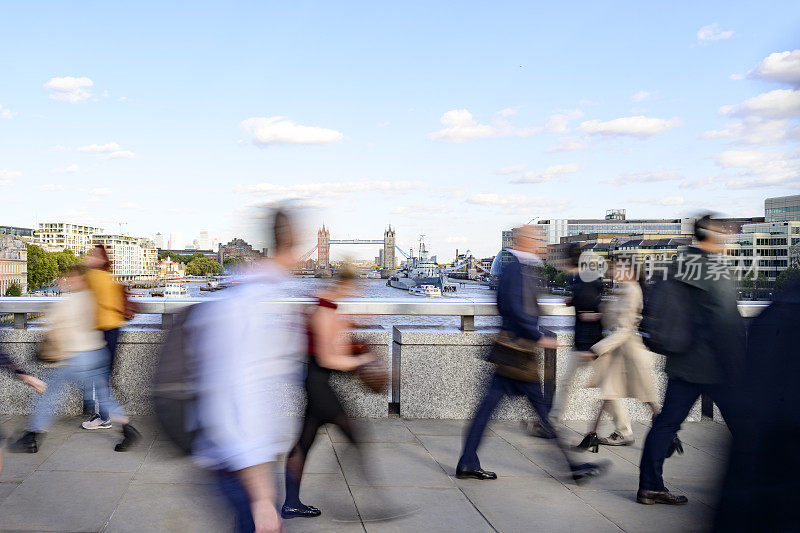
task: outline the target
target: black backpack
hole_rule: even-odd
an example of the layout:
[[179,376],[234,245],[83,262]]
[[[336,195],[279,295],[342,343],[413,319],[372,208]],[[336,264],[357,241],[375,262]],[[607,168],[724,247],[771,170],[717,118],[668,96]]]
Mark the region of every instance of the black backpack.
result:
[[693,326],[692,315],[693,310],[692,299],[692,287],[670,276],[666,279],[659,281],[647,288],[645,295],[639,331],[647,348],[653,352],[668,356],[684,353],[691,347]]
[[173,324],[166,337],[155,370],[151,395],[155,418],[159,425],[162,433],[185,454],[190,454],[198,431],[196,416],[197,393],[195,379],[196,362],[191,350],[190,328],[186,325],[187,319],[205,304],[196,304],[173,315]]

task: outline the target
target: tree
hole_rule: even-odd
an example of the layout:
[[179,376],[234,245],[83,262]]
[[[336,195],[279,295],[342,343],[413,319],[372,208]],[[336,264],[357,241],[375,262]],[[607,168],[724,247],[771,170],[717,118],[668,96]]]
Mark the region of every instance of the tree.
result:
[[7,297],[17,297],[21,296],[21,290],[20,286],[15,283],[12,283],[8,288],[5,293],[6,298]]
[[202,254],[199,254],[199,256],[192,259],[187,265],[187,274],[197,276],[203,276],[211,273],[216,274],[222,271],[222,266],[217,262],[210,260]]
[[544,264],[544,275],[548,282],[554,282],[559,272],[556,268],[548,264]]
[[225,265],[237,263],[245,261],[244,260],[243,258],[232,257],[234,258],[224,258],[223,260],[223,264]]
[[71,267],[77,264],[81,263],[82,259],[74,254],[74,252],[70,249],[66,249],[62,251],[52,253],[52,255],[56,260],[58,268],[58,275],[63,275]]
[[566,273],[562,271],[559,271],[555,277],[554,282],[555,285],[560,287],[564,287],[566,286],[568,282],[568,278]]
[[780,273],[777,277],[775,281],[775,287],[776,291],[780,291],[786,289],[791,285],[796,282],[800,282],[800,268],[794,267],[790,267]]
[[753,271],[748,271],[742,279],[741,284],[742,288],[748,291],[751,298],[758,298],[762,290],[767,289],[769,282],[763,272],[759,272],[755,276]]
[[57,277],[59,270],[59,266],[58,262],[52,253],[47,252],[39,246],[27,244],[27,274],[28,286],[34,290],[50,284]]

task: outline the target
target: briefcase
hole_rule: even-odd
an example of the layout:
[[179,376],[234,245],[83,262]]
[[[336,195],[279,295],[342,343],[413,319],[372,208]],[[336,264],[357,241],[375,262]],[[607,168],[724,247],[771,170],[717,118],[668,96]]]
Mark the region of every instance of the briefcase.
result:
[[533,382],[541,380],[540,369],[542,362],[540,349],[538,349],[535,341],[518,337],[507,331],[501,331],[495,340],[494,346],[486,360],[496,365],[496,374],[520,381]]

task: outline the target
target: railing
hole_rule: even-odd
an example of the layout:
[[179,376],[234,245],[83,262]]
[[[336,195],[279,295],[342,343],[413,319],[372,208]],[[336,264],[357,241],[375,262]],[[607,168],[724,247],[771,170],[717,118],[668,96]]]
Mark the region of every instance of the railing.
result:
[[[462,331],[475,331],[475,316],[497,316],[497,307],[494,299],[448,299],[428,301],[401,299],[354,298],[339,301],[339,309],[343,314],[356,315],[401,315],[424,316],[460,316]],[[14,314],[14,329],[27,329],[27,313],[43,313],[50,304],[59,300],[59,297],[1,297],[0,302],[0,314]],[[153,298],[137,298],[138,313],[162,315],[162,328],[168,328],[172,322],[172,315],[192,305],[214,300],[210,298],[187,298],[175,299]],[[539,302],[541,316],[569,316],[574,314],[574,310],[558,300],[546,299]],[[757,316],[769,303],[765,302],[740,302],[738,306],[740,314],[747,319]],[[265,302],[264,306],[275,305],[285,309],[286,305],[301,307],[314,301],[305,297],[277,302]]]

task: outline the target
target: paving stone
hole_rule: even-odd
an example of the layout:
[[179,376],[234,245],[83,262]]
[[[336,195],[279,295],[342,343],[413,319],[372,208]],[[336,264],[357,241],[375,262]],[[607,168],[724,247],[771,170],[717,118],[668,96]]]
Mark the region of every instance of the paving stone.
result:
[[[540,475],[545,476],[545,472],[537,466],[505,440],[494,436],[485,436],[482,441],[478,451],[482,466],[488,470],[496,472],[500,476]],[[460,437],[450,436],[420,436],[419,438],[428,451],[436,460],[449,476],[454,476],[464,440]]]
[[[362,442],[413,442],[415,438],[414,434],[407,428],[403,420],[399,418],[386,418],[384,419],[354,419],[352,422],[359,439]],[[327,428],[328,435],[333,442],[346,442],[348,438],[334,425],[328,425]]]
[[17,530],[46,531],[99,531],[106,523],[130,483],[131,473],[74,472],[43,471],[33,473],[10,494],[0,506],[0,531]]
[[0,503],[15,490],[20,483],[12,482],[0,482]]
[[[304,474],[301,487],[300,496],[304,503],[320,508],[323,514],[319,517],[311,519],[296,518],[284,521],[286,530],[292,532],[296,531],[303,532],[348,532],[363,531],[356,507],[344,477],[341,472],[336,474]],[[285,497],[284,485],[282,479],[278,486],[277,503],[281,505]]]
[[333,443],[338,455],[349,484],[353,486],[374,485],[383,486],[430,487],[451,487],[452,483],[449,478],[423,446],[417,443],[365,443],[360,448],[364,455],[364,463],[369,468],[365,474],[355,450],[342,443]]
[[185,532],[230,531],[234,528],[234,516],[225,504],[214,486],[175,484],[153,484],[134,481],[123,497],[107,526],[106,532],[123,533],[175,531]]
[[516,478],[502,478],[495,481],[459,480],[457,485],[486,518],[497,531],[507,532],[538,531],[567,531],[618,532],[619,528],[590,506],[585,504],[578,496],[556,480],[542,478],[533,483],[530,479],[518,477]]
[[399,533],[411,531],[441,532],[462,531],[477,532],[492,531],[491,527],[464,495],[461,491],[454,487],[446,488],[419,488],[411,492],[402,487],[383,487],[379,488],[357,487],[353,493],[367,533]]
[[150,439],[144,438],[138,445],[123,453],[114,451],[114,447],[122,438],[119,430],[82,430],[71,435],[61,445],[46,461],[39,466],[39,470],[79,471],[88,472],[135,472],[142,464],[151,444]]
[[171,444],[167,442],[156,440],[148,451],[147,455],[135,475],[134,480],[143,483],[207,484],[216,482],[213,476],[193,463],[191,458],[183,455]]

